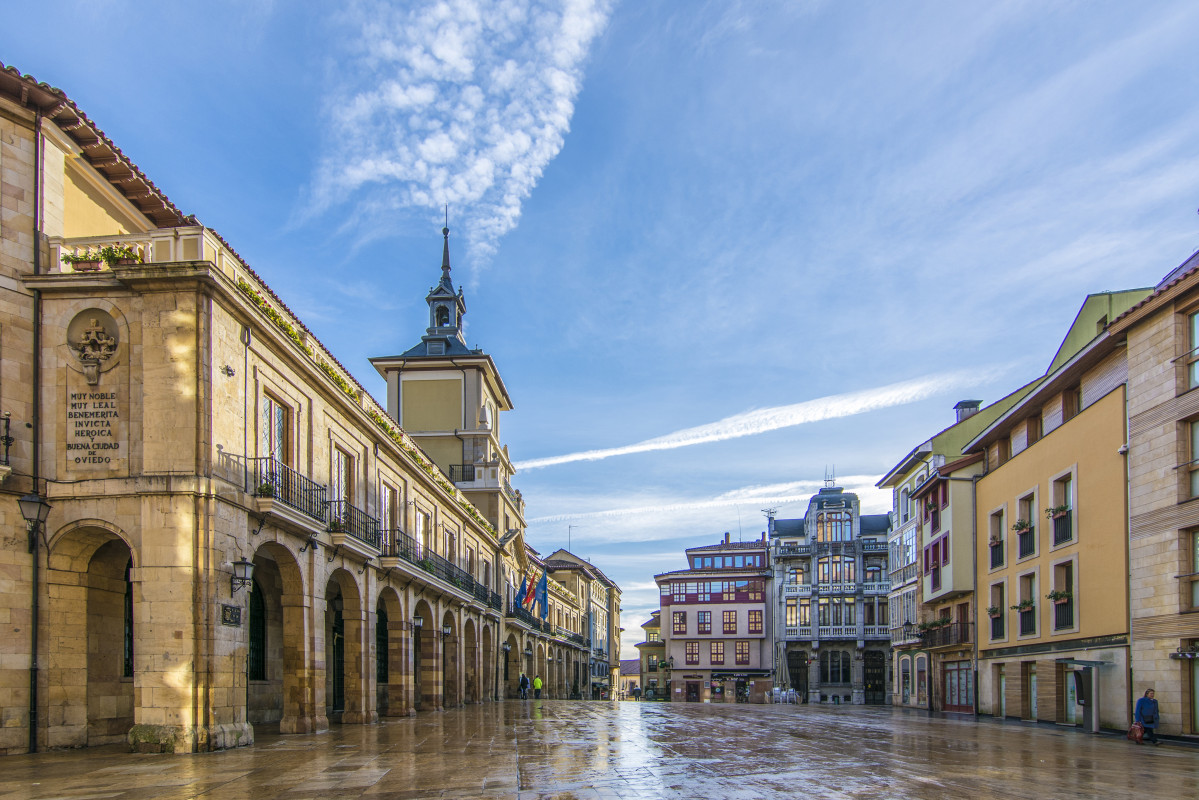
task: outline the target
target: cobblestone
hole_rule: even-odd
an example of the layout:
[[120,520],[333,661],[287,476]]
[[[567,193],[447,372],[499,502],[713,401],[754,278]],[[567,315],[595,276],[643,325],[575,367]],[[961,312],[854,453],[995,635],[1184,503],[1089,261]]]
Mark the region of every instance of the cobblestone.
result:
[[1139,796],[1194,796],[1199,750],[1186,746],[1138,747],[1123,739],[1042,725],[928,717],[887,708],[512,701],[394,720],[371,726],[344,725],[318,735],[281,736],[258,729],[255,746],[203,755],[134,755],[117,746],[0,758],[0,800],[189,800],[193,798],[270,800],[455,798],[583,799],[698,798],[1036,798],[1117,798]]

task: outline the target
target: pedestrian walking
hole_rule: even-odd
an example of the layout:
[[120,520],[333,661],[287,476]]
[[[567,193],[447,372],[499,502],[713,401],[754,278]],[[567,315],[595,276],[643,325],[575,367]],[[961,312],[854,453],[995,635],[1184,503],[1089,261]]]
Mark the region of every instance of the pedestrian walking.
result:
[[635,701],[639,701],[641,697],[641,690],[639,686],[635,686],[632,691]]
[[533,682],[534,694],[535,699],[540,699],[542,691],[543,685],[542,678],[538,675],[536,675]]
[[1159,722],[1159,712],[1154,689],[1147,689],[1143,697],[1137,700],[1134,712],[1134,721],[1141,724],[1145,732],[1145,738],[1156,746],[1160,744],[1154,732]]
[[519,687],[521,699],[528,699],[529,681],[526,675],[522,672],[519,679]]

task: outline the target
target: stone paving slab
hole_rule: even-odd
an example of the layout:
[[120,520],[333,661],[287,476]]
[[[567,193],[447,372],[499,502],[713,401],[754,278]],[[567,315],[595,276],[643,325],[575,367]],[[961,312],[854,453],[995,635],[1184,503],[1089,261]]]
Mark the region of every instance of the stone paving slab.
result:
[[576,702],[544,700],[483,705],[364,726],[336,726],[326,733],[296,736],[260,734],[254,747],[192,756],[130,754],[118,746],[0,758],[0,800],[422,800],[426,799],[613,800],[812,798],[1009,798],[1035,800],[1062,798],[1199,797],[1199,749],[1182,746],[1138,747],[1120,738],[1088,735],[1063,727],[920,716],[888,708]]

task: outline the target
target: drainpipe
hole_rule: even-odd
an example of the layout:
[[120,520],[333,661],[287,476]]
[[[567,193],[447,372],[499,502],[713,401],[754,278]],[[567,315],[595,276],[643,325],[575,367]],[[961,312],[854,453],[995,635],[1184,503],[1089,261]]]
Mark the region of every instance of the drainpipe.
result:
[[[32,559],[31,602],[31,650],[29,707],[28,711],[29,729],[28,753],[38,753],[37,729],[38,725],[38,631],[40,623],[39,594],[40,549],[38,523],[34,523],[30,538],[29,547]],[[40,348],[41,302],[40,290],[33,289],[32,349],[32,408],[31,467],[33,491],[37,493],[40,476]],[[43,167],[42,114],[38,109],[35,119],[35,153],[33,197],[33,274],[40,274],[40,243],[43,224],[41,210],[41,187]]]
[[973,648],[973,697],[974,715],[977,721],[979,714],[979,641],[981,634],[979,623],[979,591],[977,566],[978,562],[977,543],[977,510],[978,506],[977,495],[977,485],[985,473],[972,476],[971,480],[972,502],[971,524],[972,534],[972,582],[974,586],[974,593],[973,614],[975,630]]

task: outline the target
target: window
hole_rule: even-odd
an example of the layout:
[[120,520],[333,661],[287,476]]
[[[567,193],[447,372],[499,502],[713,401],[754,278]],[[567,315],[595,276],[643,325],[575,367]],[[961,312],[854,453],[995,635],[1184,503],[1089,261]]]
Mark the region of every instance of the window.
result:
[[1013,526],[1024,524],[1023,529],[1017,531],[1018,549],[1018,558],[1024,558],[1036,554],[1035,498],[1032,493],[1019,499],[1017,505],[1017,519]]
[[[658,631],[649,631],[647,635],[647,641],[652,642],[656,642],[660,641],[660,635]],[[650,655],[651,659],[656,659],[656,656]]]
[[[1190,609],[1199,609],[1199,531],[1191,531],[1186,534],[1188,539],[1187,546],[1187,570],[1189,581],[1189,592],[1184,592],[1184,597],[1189,597]],[[1199,720],[1196,720],[1196,727],[1199,728]]]
[[818,625],[822,626],[826,626],[830,625],[830,601],[826,598],[821,598],[818,602]]
[[398,491],[386,482],[380,482],[379,514],[381,527],[387,530],[399,529],[398,516]]
[[853,556],[826,556],[817,560],[817,581],[822,584],[837,583],[853,583],[856,579],[856,562]]
[[763,614],[762,610],[748,610],[748,632],[751,634],[759,634],[763,633]]
[[749,581],[748,592],[748,599],[752,601],[761,601],[763,598],[763,588],[764,584],[761,580]]
[[736,656],[735,663],[738,665],[746,665],[750,664],[750,645],[749,641],[740,640],[735,643],[736,651]]
[[817,517],[817,541],[823,542],[848,541],[852,538],[852,522],[851,515],[846,512],[818,512]]
[[271,458],[280,464],[289,465],[289,429],[290,409],[270,395],[263,395],[261,404],[260,439],[259,456]]
[[710,663],[714,665],[723,665],[725,657],[724,648],[724,642],[721,640],[715,640],[710,642]]
[[810,611],[810,601],[805,599],[800,601],[799,612],[799,624],[802,626],[811,626]]
[[331,499],[335,501],[344,501],[348,503],[352,503],[354,492],[353,480],[354,476],[354,458],[340,447],[335,447],[333,451],[332,478],[330,489]]
[[850,657],[848,651],[832,650],[822,650],[820,657],[821,684],[847,684],[852,682]]
[[1038,414],[1029,418],[1026,422],[1026,427],[1027,445],[1030,446],[1039,440],[1042,436],[1042,417]]
[[698,634],[711,634],[711,611],[698,611],[697,614]]
[[263,594],[257,580],[252,580],[250,590],[248,611],[247,680],[267,680],[266,669],[266,633],[265,604]]
[[448,530],[444,530],[444,557],[453,564],[458,565],[457,548],[457,541],[455,533]]
[[432,552],[432,544],[431,539],[432,533],[431,516],[426,512],[422,511],[418,511],[416,515],[416,539],[421,549],[422,554]]
[[1019,577],[1019,631],[1021,636],[1035,635],[1037,633],[1036,582],[1034,574],[1026,574]]
[[1005,545],[1004,536],[1005,532],[1004,511],[998,511],[991,514],[989,520],[989,534],[990,568],[995,569],[1003,566],[1005,562]]
[[688,665],[699,665],[699,641],[687,641],[685,644],[685,663]]
[[1082,393],[1080,384],[1066,389],[1063,393],[1062,409],[1063,413],[1063,422],[1067,421],[1078,415],[1082,410]]
[[990,618],[991,634],[991,640],[1000,640],[1005,638],[1005,621],[1007,609],[1005,586],[1002,582],[990,586],[990,605],[987,613]]
[[909,492],[907,488],[904,488],[901,492],[900,499],[901,522],[906,523],[910,517],[910,503]]
[[1199,387],[1199,312],[1190,314],[1187,318],[1188,342],[1189,350],[1184,359],[1187,377],[1186,385],[1188,389]]
[[1054,565],[1053,572],[1053,604],[1054,630],[1066,630],[1073,629],[1075,625],[1074,616],[1074,565],[1071,561]]
[[686,612],[682,611],[675,611],[673,614],[673,627],[672,631],[674,635],[686,635]]
[[1050,515],[1053,534],[1053,542],[1055,546],[1071,541],[1074,537],[1072,514],[1072,475],[1067,475],[1052,481],[1052,487]]
[[[785,601],[785,625],[788,627],[794,627],[798,625],[798,604],[795,598],[790,598]],[[1199,534],[1195,537],[1199,542]]]
[[723,613],[723,634],[728,635],[735,635],[737,632],[737,612],[734,610],[725,610]]

